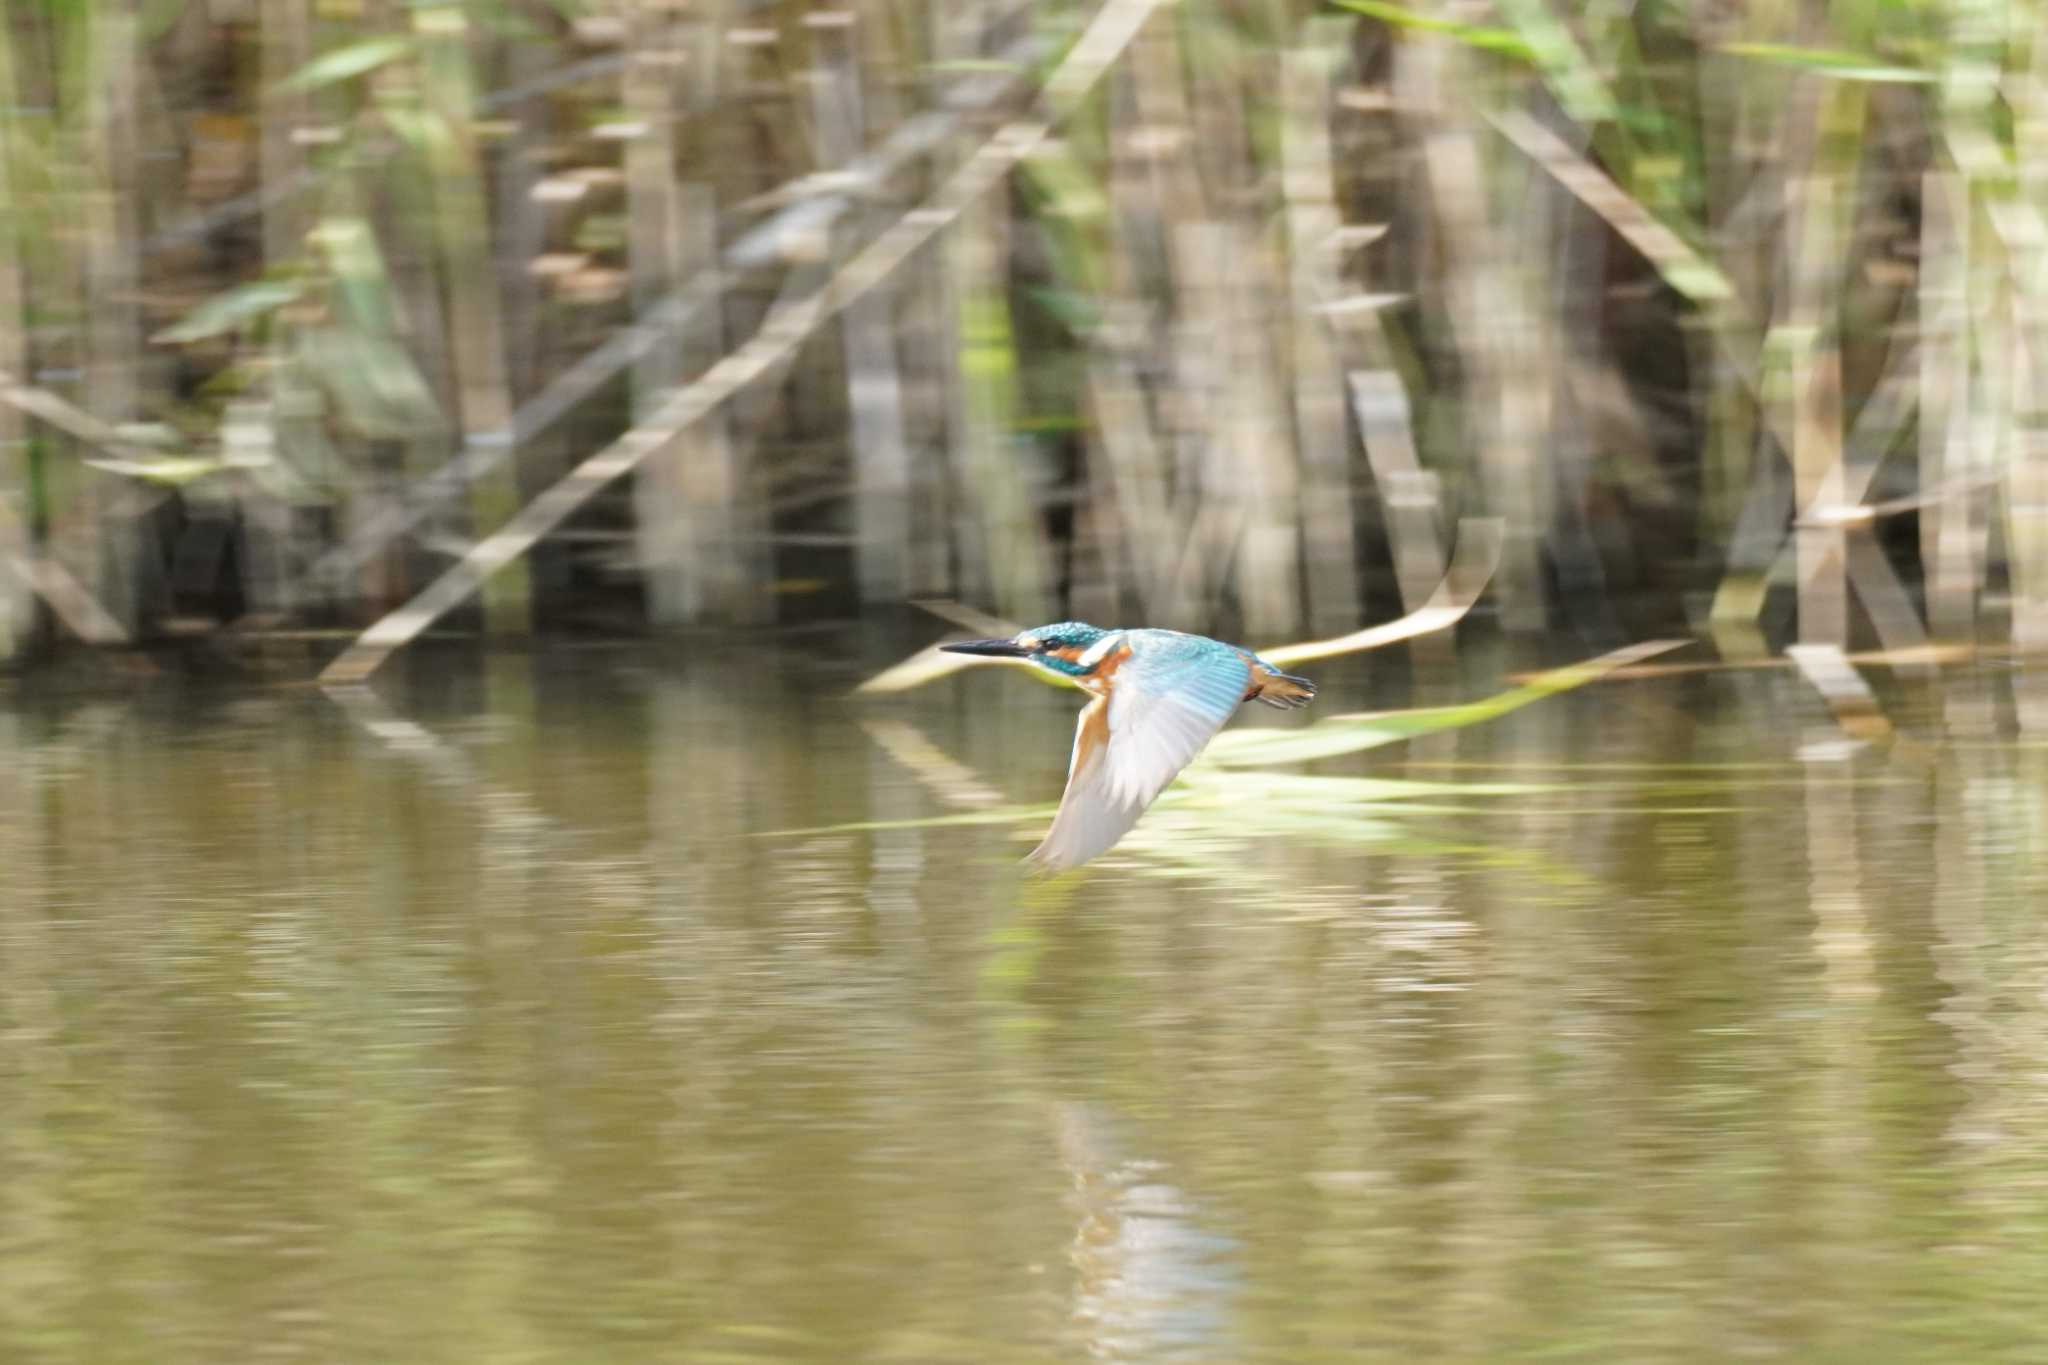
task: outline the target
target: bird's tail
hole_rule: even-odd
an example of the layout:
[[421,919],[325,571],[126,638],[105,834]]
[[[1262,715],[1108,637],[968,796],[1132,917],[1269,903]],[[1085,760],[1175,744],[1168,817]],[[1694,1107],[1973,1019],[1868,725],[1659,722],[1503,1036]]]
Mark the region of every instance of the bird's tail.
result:
[[1255,698],[1262,703],[1280,709],[1300,709],[1308,705],[1317,692],[1316,685],[1308,679],[1273,671],[1261,677],[1261,687]]

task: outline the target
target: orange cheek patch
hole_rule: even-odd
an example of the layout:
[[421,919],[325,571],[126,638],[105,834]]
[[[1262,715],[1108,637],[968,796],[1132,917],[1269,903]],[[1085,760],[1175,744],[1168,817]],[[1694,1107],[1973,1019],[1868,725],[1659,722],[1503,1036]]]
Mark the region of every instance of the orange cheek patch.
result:
[[1093,677],[1105,680],[1111,677],[1132,654],[1132,650],[1127,643],[1113,650],[1097,664]]
[[[1122,645],[1100,660],[1089,673],[1076,679],[1083,688],[1100,696],[1107,696],[1113,675],[1123,662],[1132,655],[1129,645]],[[1084,651],[1079,650],[1060,651],[1062,657],[1071,657],[1077,664]]]

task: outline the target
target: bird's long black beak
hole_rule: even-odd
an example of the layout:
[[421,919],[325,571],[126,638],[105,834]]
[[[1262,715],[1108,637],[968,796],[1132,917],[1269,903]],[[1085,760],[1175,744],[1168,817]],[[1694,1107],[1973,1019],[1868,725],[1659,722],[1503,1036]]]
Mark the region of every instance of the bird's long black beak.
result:
[[941,651],[971,655],[1000,658],[1027,658],[1030,652],[1009,639],[983,639],[948,643],[940,646]]

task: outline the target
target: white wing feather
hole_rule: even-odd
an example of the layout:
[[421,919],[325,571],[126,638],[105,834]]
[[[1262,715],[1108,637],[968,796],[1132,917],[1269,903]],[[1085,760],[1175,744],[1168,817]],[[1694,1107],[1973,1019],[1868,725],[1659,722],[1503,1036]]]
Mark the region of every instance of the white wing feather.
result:
[[[1106,851],[1126,833],[1157,796],[1225,724],[1249,686],[1250,668],[1241,656],[1220,654],[1208,642],[1166,631],[1128,631],[1133,653],[1114,674],[1110,697],[1087,706],[1078,720],[1067,788],[1050,830],[1029,858],[1052,871],[1071,868]],[[1106,708],[1107,743],[1090,748],[1086,733]]]

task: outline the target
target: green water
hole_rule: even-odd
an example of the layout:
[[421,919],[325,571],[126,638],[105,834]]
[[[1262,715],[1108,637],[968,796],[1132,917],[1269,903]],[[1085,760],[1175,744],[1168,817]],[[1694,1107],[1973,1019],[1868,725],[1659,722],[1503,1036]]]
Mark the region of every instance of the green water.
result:
[[[1083,879],[1028,885],[1013,870],[1032,824],[895,824],[1057,795],[1075,701],[1012,675],[976,673],[874,708],[836,699],[859,670],[807,663],[794,645],[738,659],[654,658],[622,650],[535,661],[424,655],[351,710],[310,689],[147,682],[89,696],[17,688],[0,713],[0,1361],[41,1362],[765,1362],[1587,1360],[2044,1361],[2048,1337],[2048,680],[2010,667],[1874,680],[1909,746],[1850,753],[1796,675],[1768,670],[1605,683],[1473,728],[1318,765],[1311,773],[1447,784],[1298,833],[1188,802]],[[1322,712],[1474,697],[1500,686],[1500,668],[1467,660],[1461,673],[1327,670]],[[957,769],[906,767],[863,724],[909,723]],[[894,828],[757,837],[866,821]]]

